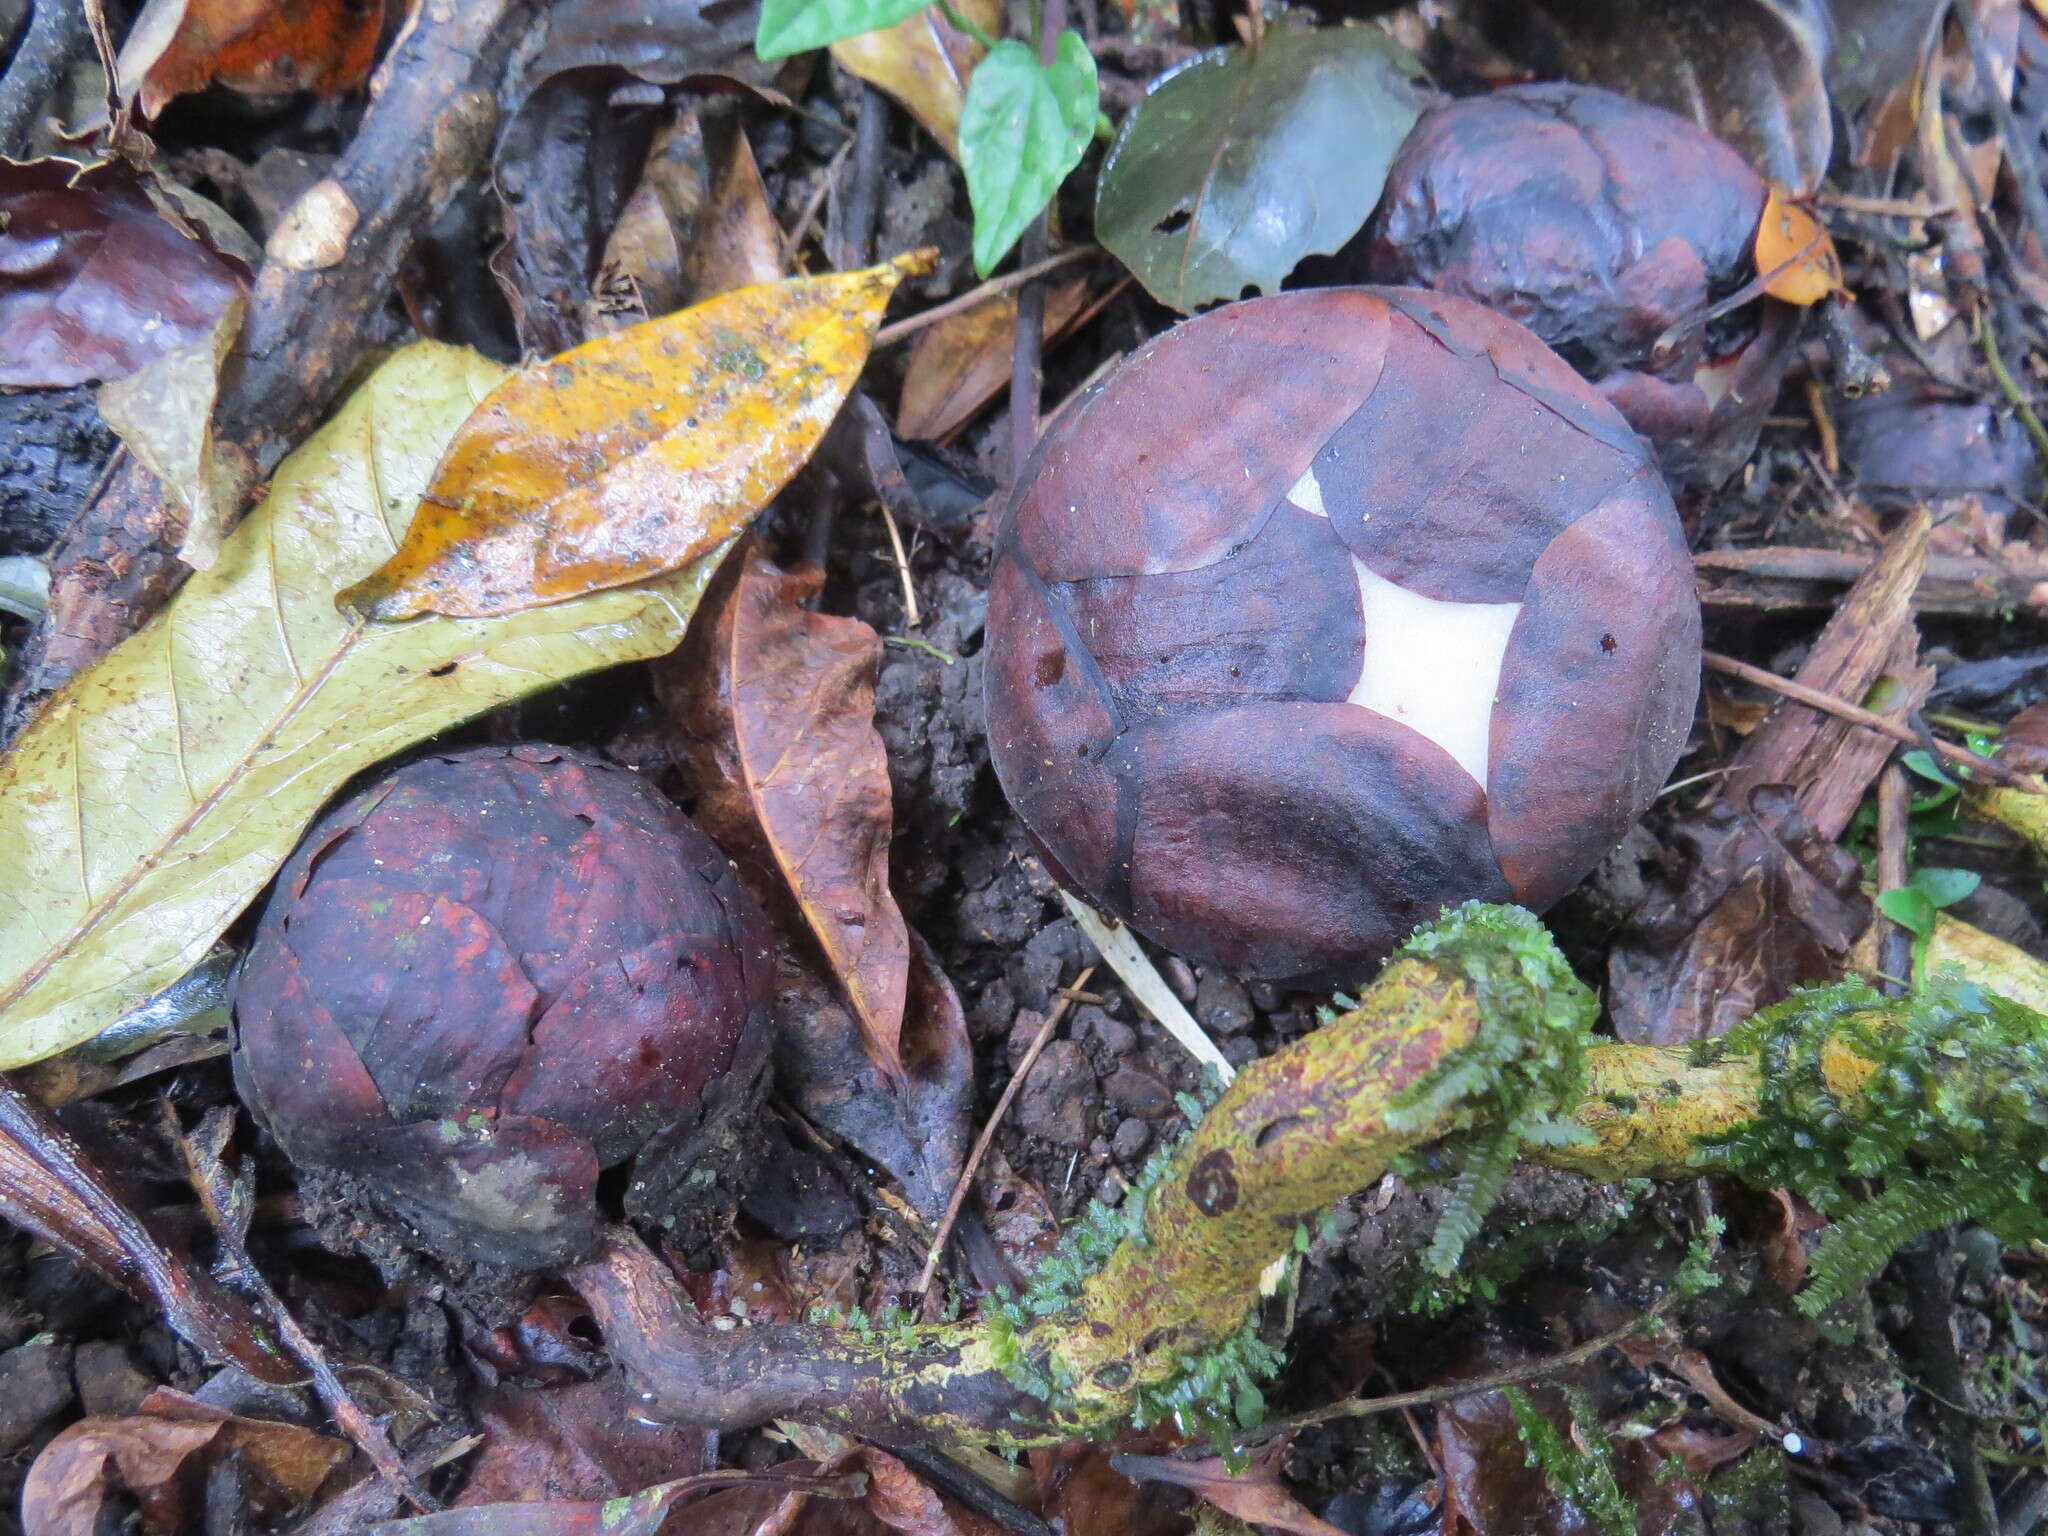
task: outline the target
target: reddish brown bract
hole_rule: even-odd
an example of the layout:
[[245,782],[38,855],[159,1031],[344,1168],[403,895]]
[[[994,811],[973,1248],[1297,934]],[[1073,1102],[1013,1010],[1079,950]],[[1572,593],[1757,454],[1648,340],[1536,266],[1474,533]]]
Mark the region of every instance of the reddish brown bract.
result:
[[1542,83],[1449,103],[1424,115],[1396,158],[1372,232],[1365,275],[1378,282],[1419,284],[1480,302],[1526,325],[1601,388],[1639,431],[1665,447],[1666,471],[1703,481],[1718,480],[1746,458],[1775,391],[1795,319],[1789,306],[1760,301],[1709,324],[1704,312],[1756,276],[1752,248],[1768,189],[1735,151],[1685,118],[1596,87]]
[[236,1072],[244,1095],[295,1162],[352,1177],[435,1252],[510,1268],[541,1268],[579,1259],[596,1239],[598,1171],[638,1156],[627,1205],[656,1220],[671,1214],[648,1205],[687,1181],[673,1165],[707,1150],[754,1095],[766,1049],[767,936],[728,859],[668,801],[633,773],[566,748],[476,748],[412,761],[325,814],[283,869],[238,980]]
[[1611,406],[1523,328],[1474,304],[1412,289],[1319,289],[1227,305],[1150,342],[1059,420],[1041,445],[1000,534],[988,620],[987,709],[992,756],[1009,798],[1065,881],[1178,952],[1250,977],[1353,982],[1417,925],[1468,897],[1547,906],[1585,875],[1660,787],[1684,744],[1697,691],[1699,620],[1685,538],[1647,450]]

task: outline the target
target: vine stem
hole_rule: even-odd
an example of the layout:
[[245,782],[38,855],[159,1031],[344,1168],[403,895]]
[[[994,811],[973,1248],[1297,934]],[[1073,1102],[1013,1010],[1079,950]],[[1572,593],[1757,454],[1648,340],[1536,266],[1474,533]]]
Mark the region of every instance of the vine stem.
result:
[[[1225,1362],[1260,1304],[1260,1275],[1294,1248],[1303,1225],[1337,1199],[1377,1180],[1399,1156],[1489,1122],[1492,1102],[1472,1079],[1476,1061],[1498,1059],[1503,1038],[1539,1043],[1590,1002],[1531,920],[1518,938],[1483,932],[1462,951],[1413,952],[1393,960],[1352,1011],[1244,1069],[1181,1145],[1162,1155],[1122,1206],[1093,1216],[1104,1254],[1006,1310],[987,1301],[982,1317],[958,1323],[764,1324],[720,1332],[700,1321],[664,1264],[627,1233],[567,1277],[588,1301],[614,1359],[640,1392],[641,1417],[736,1429],[780,1417],[941,1444],[1024,1447],[1113,1432],[1203,1378],[1203,1362]],[[1770,1126],[1765,1072],[1756,1055],[1600,1042],[1584,1047],[1582,1078],[1558,1111],[1576,1122],[1580,1138],[1536,1137],[1521,1147],[1526,1159],[1605,1181],[1730,1171],[1721,1149],[1740,1133]],[[1846,1013],[1799,1014],[1770,1048],[1811,1066],[1811,1090],[1833,1115],[1855,1119],[1882,1065],[1881,1041],[1912,1004],[1874,1002]],[[1921,1042],[1964,1101],[1985,1090],[1972,1076],[2010,1067],[1941,1052],[1935,1040]],[[1532,997],[1503,1001],[1501,978],[1527,975],[1529,966],[1551,976]]]

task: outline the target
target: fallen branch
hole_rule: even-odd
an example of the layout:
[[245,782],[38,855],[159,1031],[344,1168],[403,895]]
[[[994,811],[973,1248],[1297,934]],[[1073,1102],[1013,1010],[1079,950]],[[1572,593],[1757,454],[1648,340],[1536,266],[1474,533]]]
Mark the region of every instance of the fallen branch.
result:
[[[1502,1123],[1526,1127],[1509,1152],[1602,1181],[1729,1172],[1763,1185],[1787,1184],[1844,1218],[1842,1253],[1815,1259],[1819,1301],[1839,1293],[1913,1231],[1970,1213],[1998,1231],[2029,1230],[2026,1202],[2048,1139],[2048,1022],[1967,987],[1892,1002],[1860,986],[1795,999],[1708,1048],[1590,1043],[1594,1005],[1533,919],[1514,909],[1467,907],[1416,937],[1348,1014],[1246,1069],[1181,1145],[1160,1155],[1120,1210],[1092,1211],[1020,1304],[995,1303],[964,1324],[767,1325],[721,1333],[699,1323],[666,1267],[628,1235],[614,1235],[596,1260],[571,1273],[650,1417],[732,1429],[779,1416],[943,1443],[1042,1444],[1169,1416],[1221,1436],[1241,1385],[1277,1362],[1253,1334],[1263,1271],[1298,1244],[1316,1213],[1431,1143],[1468,1148],[1458,1188],[1485,1177]],[[1839,1179],[1890,1175],[1886,1195],[1853,1209]]]

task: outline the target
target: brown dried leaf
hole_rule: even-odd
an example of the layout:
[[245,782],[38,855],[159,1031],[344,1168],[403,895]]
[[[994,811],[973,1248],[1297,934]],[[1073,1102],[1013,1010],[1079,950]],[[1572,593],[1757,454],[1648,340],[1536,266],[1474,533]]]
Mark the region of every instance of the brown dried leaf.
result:
[[746,135],[733,121],[704,124],[693,110],[685,109],[656,135],[635,188],[608,240],[595,292],[597,310],[588,327],[594,335],[736,289],[782,278],[781,236]]
[[95,1536],[103,1517],[115,1515],[107,1500],[118,1489],[140,1505],[144,1530],[176,1532],[201,1529],[198,1492],[205,1482],[187,1464],[207,1465],[225,1456],[238,1456],[252,1473],[253,1515],[272,1520],[309,1499],[350,1452],[344,1441],[292,1425],[238,1417],[174,1391],[159,1388],[133,1416],[91,1416],[70,1426],[49,1443],[31,1466],[21,1492],[24,1536]]
[[1187,1489],[1222,1511],[1246,1522],[1297,1536],[1346,1536],[1345,1532],[1307,1510],[1280,1483],[1280,1468],[1285,1441],[1270,1442],[1242,1475],[1228,1474],[1220,1458],[1191,1462],[1161,1456],[1115,1455],[1110,1458],[1111,1468],[1125,1476],[1169,1483]]
[[[968,79],[985,51],[979,43],[957,30],[935,4],[894,25],[842,39],[829,47],[833,58],[852,73],[894,96],[951,156],[958,157],[958,127]],[[959,0],[958,12],[991,36],[1000,36],[1004,18],[999,0]]]
[[715,1434],[679,1426],[650,1424],[639,1417],[622,1373],[612,1372],[596,1380],[540,1389],[504,1384],[478,1395],[472,1406],[487,1442],[473,1465],[456,1505],[611,1499],[646,1486],[702,1473],[714,1463]]
[[683,650],[656,667],[656,688],[675,726],[683,757],[701,795],[696,818],[731,852],[752,859],[758,881],[769,869],[795,905],[856,1012],[870,1055],[892,1079],[904,1074],[901,1040],[910,975],[910,934],[889,890],[888,856],[893,814],[885,751],[874,725],[874,686],[882,648],[878,635],[858,619],[812,613],[804,606],[823,585],[818,572],[785,573],[751,546],[725,566],[706,597],[707,609]]
[[225,309],[245,293],[248,269],[165,217],[135,174],[115,163],[86,167],[61,158],[0,163],[0,333],[0,387],[58,387],[123,378],[168,352],[207,341]]
[[148,0],[124,41],[117,66],[121,95],[138,100],[143,116],[154,118],[173,97],[200,90],[216,82],[251,95],[276,96],[304,90],[333,99],[362,87],[371,70],[384,19],[384,0]]
[[[1605,1529],[1553,1489],[1540,1468],[1530,1466],[1508,1400],[1496,1391],[1453,1399],[1438,1411],[1437,1426],[1445,1489],[1444,1536],[1520,1536],[1530,1532],[1558,1536],[1588,1536]],[[1637,1531],[1643,1536],[1703,1536],[1706,1531],[1699,1492],[1683,1477],[1666,1475],[1663,1457],[1640,1441],[1615,1439],[1616,1481],[1637,1506]],[[1576,1429],[1558,1391],[1540,1386],[1527,1389],[1533,1403],[1569,1441]],[[1483,1369],[1497,1369],[1521,1361],[1501,1346],[1487,1353]]]
[[1672,837],[1678,851],[1672,868],[1610,956],[1610,1004],[1616,1032],[1623,1040],[1659,1045],[1713,1038],[1800,986],[1834,980],[1871,911],[1859,888],[1859,861],[1804,822],[1789,788],[1767,785],[1751,792],[1746,809],[1723,802],[1674,826]]
[[[1015,296],[1003,294],[925,329],[914,341],[906,364],[897,414],[897,431],[908,440],[941,439],[975,417],[1009,384],[1018,308]],[[1075,279],[1048,292],[1044,308],[1044,336],[1049,339],[1063,330],[1081,310],[1087,298],[1087,279]]]

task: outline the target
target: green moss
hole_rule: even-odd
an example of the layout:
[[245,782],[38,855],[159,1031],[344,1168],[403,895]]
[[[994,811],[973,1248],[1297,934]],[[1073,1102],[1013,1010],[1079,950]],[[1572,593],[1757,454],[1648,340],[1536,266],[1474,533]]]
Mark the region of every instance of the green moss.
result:
[[1460,906],[1414,936],[1394,957],[1424,960],[1460,978],[1471,988],[1484,1025],[1476,1037],[1394,1101],[1386,1121],[1396,1131],[1431,1124],[1455,1114],[1475,1128],[1448,1140],[1441,1149],[1457,1166],[1452,1194],[1424,1260],[1438,1276],[1450,1276],[1497,1196],[1521,1146],[1581,1144],[1590,1139],[1568,1114],[1584,1092],[1586,1055],[1598,1013],[1597,999],[1576,977],[1542,924],[1523,908],[1475,903]]
[[[1814,1260],[1800,1307],[1813,1314],[1860,1286],[1901,1244],[1926,1231],[1975,1219],[2010,1247],[2048,1235],[2048,1019],[1950,974],[1942,974],[1905,1000],[1889,1000],[1864,983],[1849,983],[1797,995],[1702,1049],[1707,1059],[1754,1051],[1760,1066],[1760,1112],[1751,1122],[1710,1149],[1710,1160],[1760,1187],[1789,1186],[1837,1223]],[[1831,1042],[1876,1065],[1848,1103],[1825,1071]],[[1850,1181],[1884,1180],[1882,1194],[1862,1200]]]
[[1613,1446],[1584,1388],[1568,1385],[1561,1389],[1584,1452],[1572,1445],[1523,1389],[1511,1386],[1502,1389],[1512,1411],[1529,1466],[1540,1468],[1549,1487],[1560,1499],[1570,1502],[1604,1536],[1636,1536],[1636,1506],[1618,1484]]

